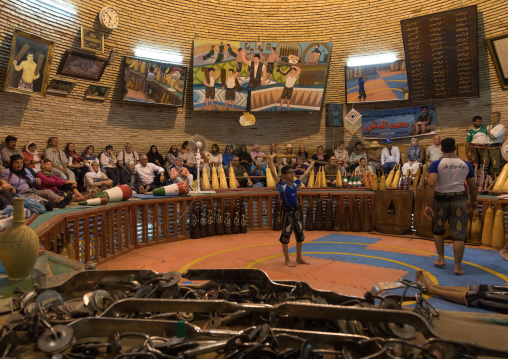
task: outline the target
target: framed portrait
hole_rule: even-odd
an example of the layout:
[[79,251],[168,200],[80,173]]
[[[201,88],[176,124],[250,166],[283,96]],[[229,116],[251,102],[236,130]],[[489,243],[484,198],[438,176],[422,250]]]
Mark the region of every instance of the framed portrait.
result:
[[123,92],[123,100],[127,101],[140,103],[159,104],[178,107],[182,107],[186,85],[187,68],[180,65],[167,62],[131,57],[125,57]]
[[52,79],[48,86],[47,87],[47,93],[55,95],[64,96],[64,97],[68,96],[73,89],[75,85],[75,82],[61,80],[59,79]]
[[58,74],[92,80],[99,81],[107,65],[109,60],[97,57],[93,55],[80,53],[69,50],[67,50],[63,57],[58,70]]
[[7,68],[5,87],[5,91],[14,92],[31,95],[45,95],[49,77],[49,73],[53,55],[54,43],[31,34],[19,30],[15,30],[13,36],[9,61]]
[[502,35],[486,39],[487,46],[497,74],[500,84],[503,89],[508,89],[508,34]]
[[89,27],[81,26],[81,48],[85,50],[95,51],[97,52],[104,53],[104,33]]
[[256,42],[256,49],[259,50],[263,50],[263,42]]
[[85,99],[94,100],[104,101],[107,97],[112,87],[108,87],[96,85],[90,85],[86,92],[85,93]]
[[246,50],[250,50],[250,46],[251,48],[250,43],[245,43],[245,48]]

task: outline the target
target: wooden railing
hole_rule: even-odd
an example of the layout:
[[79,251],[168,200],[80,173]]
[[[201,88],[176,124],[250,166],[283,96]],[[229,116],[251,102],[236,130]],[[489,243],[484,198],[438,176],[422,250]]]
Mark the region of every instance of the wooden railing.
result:
[[[210,195],[191,197],[177,197],[123,202],[76,211],[55,216],[36,229],[40,239],[46,249],[59,253],[67,242],[72,245],[76,254],[75,259],[85,263],[90,262],[102,263],[127,253],[137,248],[189,238],[190,218],[192,205],[206,210],[210,204],[215,211],[215,205],[219,206],[222,210],[228,206],[232,214],[236,200],[244,202],[248,221],[248,231],[272,229],[275,204],[280,199],[277,191],[264,190],[257,192],[250,190],[247,191],[231,191]],[[316,209],[317,198],[321,199],[325,211],[327,201],[331,200],[334,208],[337,202],[349,204],[349,213],[352,213],[353,198],[359,198],[361,209],[365,200],[370,202],[371,215],[373,211],[374,192],[357,190],[335,190],[301,189],[298,195],[303,212],[303,218],[305,218],[308,204],[312,198],[314,214]]]

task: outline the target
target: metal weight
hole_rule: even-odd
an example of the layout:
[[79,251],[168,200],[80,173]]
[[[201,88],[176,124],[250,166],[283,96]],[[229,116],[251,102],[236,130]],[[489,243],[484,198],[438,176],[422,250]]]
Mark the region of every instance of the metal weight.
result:
[[69,347],[73,343],[74,337],[73,338],[74,333],[72,327],[68,326],[60,325],[56,325],[58,326],[51,327],[45,330],[39,338],[37,342],[38,348],[42,351],[46,353],[54,353],[62,351]]

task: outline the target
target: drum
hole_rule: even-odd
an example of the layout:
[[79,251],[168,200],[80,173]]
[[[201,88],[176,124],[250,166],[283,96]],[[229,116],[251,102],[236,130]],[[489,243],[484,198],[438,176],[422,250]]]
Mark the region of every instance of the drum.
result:
[[375,192],[375,206],[373,220],[374,227],[382,233],[389,234],[402,234],[411,229],[413,198],[413,192],[411,191],[389,190],[391,191],[379,191]]

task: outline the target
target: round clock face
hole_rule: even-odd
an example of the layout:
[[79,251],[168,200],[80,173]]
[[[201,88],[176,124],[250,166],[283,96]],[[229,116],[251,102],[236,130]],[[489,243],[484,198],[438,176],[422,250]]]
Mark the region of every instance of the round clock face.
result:
[[106,7],[101,10],[101,11],[99,15],[101,24],[105,27],[109,29],[114,29],[118,27],[119,23],[119,17],[118,13],[114,8],[110,7]]

